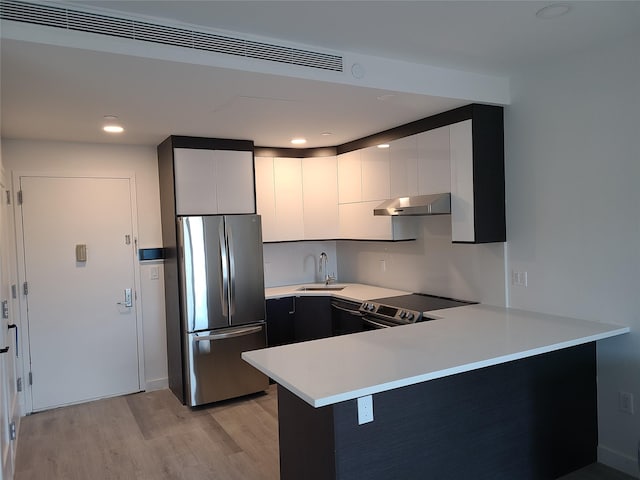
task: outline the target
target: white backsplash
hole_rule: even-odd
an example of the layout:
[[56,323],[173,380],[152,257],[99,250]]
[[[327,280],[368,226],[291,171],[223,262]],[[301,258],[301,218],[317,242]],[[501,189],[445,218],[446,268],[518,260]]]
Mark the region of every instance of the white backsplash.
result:
[[263,248],[264,264],[265,287],[271,287],[296,284],[321,282],[325,274],[318,271],[320,255],[324,251],[328,257],[328,268],[329,274],[338,276],[336,246],[336,241],[316,241],[314,242],[298,242],[266,243]]
[[338,282],[361,283],[395,289],[439,295],[503,306],[505,305],[505,243],[481,244],[451,244],[450,216],[414,217],[418,225],[419,237],[416,241],[393,242],[358,241],[292,242],[264,244],[265,286],[270,287],[295,284],[322,282],[321,274],[317,271],[321,252],[328,253],[329,273],[336,273]]
[[505,243],[479,244],[451,244],[451,220],[449,215],[442,216],[414,217],[418,225],[419,238],[415,241],[397,242],[361,242],[347,241],[337,242],[338,273],[342,282],[360,283],[415,292],[426,293],[505,306]]

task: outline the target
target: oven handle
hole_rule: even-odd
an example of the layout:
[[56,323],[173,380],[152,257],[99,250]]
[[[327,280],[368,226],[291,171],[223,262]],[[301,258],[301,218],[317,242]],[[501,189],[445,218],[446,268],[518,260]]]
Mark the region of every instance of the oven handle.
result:
[[364,314],[356,310],[352,310],[347,308],[341,307],[335,304],[331,304],[331,307],[348,313],[354,316],[360,317],[364,317]]
[[365,315],[362,315],[363,319],[364,322],[376,328],[389,328],[392,326],[386,324],[377,322],[371,319]]

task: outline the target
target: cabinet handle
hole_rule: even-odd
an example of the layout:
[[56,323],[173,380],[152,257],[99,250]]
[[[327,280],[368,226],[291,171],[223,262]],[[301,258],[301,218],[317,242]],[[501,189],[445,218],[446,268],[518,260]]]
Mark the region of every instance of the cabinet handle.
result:
[[6,347],[5,347],[1,349],[0,350],[0,354],[6,353],[8,352],[10,347],[8,346]]

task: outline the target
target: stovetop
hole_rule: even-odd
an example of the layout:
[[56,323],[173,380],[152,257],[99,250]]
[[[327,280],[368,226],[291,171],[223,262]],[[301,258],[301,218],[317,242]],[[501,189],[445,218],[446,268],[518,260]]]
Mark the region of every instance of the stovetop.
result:
[[374,299],[370,300],[370,302],[421,312],[429,311],[468,305],[478,303],[476,302],[466,301],[444,297],[417,293],[412,294]]

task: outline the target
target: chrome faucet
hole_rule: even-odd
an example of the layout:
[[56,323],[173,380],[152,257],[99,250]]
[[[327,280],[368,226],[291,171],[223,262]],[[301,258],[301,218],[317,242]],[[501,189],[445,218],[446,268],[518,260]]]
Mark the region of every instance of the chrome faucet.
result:
[[328,272],[328,257],[325,252],[321,252],[320,256],[319,267],[319,273],[324,273],[324,277],[323,282],[324,280],[325,285],[329,285],[333,281],[335,281],[335,276],[329,275]]

